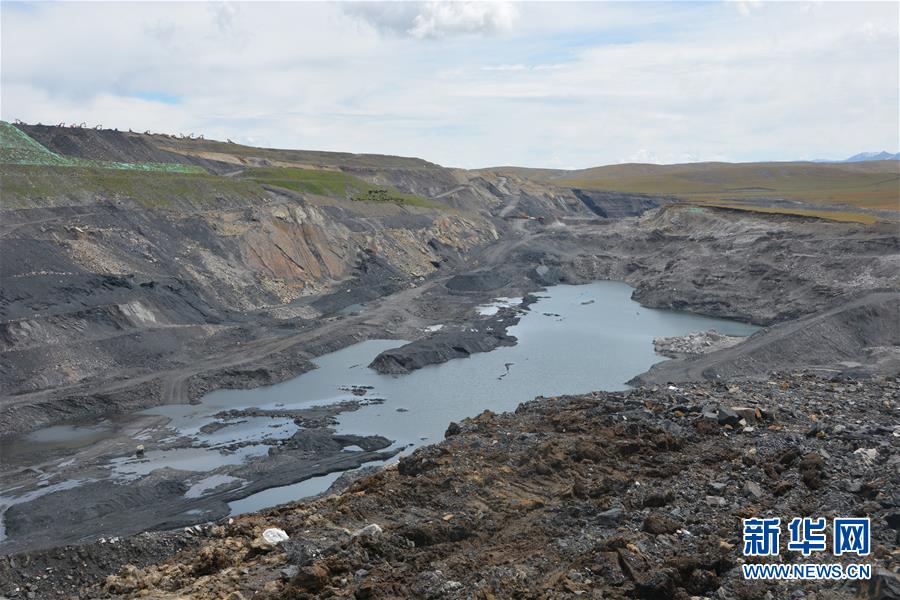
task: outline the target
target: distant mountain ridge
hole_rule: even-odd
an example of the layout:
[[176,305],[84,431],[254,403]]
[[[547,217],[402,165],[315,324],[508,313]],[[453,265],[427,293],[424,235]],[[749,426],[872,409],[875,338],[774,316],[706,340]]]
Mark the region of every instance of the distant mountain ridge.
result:
[[857,162],[879,160],[900,160],[900,153],[889,153],[885,151],[879,152],[864,152],[856,154],[840,162]]
[[829,159],[816,159],[811,162],[824,163],[846,163],[887,160],[900,160],[900,153],[890,153],[886,151],[881,151],[879,152],[863,152],[855,154],[847,158],[841,160]]

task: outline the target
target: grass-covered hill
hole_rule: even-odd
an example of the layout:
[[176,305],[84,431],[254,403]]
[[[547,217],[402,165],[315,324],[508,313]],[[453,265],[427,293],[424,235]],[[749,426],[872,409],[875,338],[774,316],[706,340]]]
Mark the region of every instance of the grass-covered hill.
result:
[[689,200],[715,201],[754,198],[780,198],[815,203],[842,204],[875,209],[900,210],[900,161],[873,161],[858,163],[771,162],[761,163],[698,163],[667,165],[641,164],[612,165],[572,171],[503,167],[491,170],[499,172],[504,171],[566,187],[626,192],[674,195]]
[[0,122],[0,172],[2,177],[3,207],[10,208],[31,206],[37,199],[50,204],[75,200],[86,201],[98,196],[107,198],[126,197],[150,206],[164,207],[179,204],[207,204],[238,198],[251,201],[265,196],[263,184],[307,194],[357,201],[387,202],[403,205],[440,208],[441,204],[418,195],[403,192],[390,185],[370,183],[355,175],[341,170],[341,166],[361,168],[441,169],[424,161],[399,157],[262,149],[214,141],[181,139],[174,136],[141,134],[73,127],[21,126]]

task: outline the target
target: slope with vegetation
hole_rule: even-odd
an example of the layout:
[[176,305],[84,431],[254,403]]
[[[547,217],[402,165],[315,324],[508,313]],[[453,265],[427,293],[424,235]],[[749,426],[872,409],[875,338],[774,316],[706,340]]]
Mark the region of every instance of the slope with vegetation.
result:
[[[817,205],[838,205],[861,209],[900,210],[900,161],[885,160],[853,163],[826,164],[805,162],[737,163],[698,163],[669,165],[639,164],[612,165],[572,171],[502,167],[490,171],[511,173],[563,187],[675,196],[690,202],[712,204],[743,210],[755,210],[747,200],[785,200]],[[793,213],[813,216],[828,210],[821,207],[780,207],[769,203],[767,212]],[[765,206],[765,202],[757,202],[756,211]],[[836,208],[833,212],[840,213],[843,209]],[[830,215],[840,219],[842,214]]]
[[[177,200],[190,199],[195,202],[238,195],[260,198],[263,184],[303,193],[362,201],[385,202],[421,207],[440,208],[441,204],[418,195],[404,192],[391,185],[376,185],[340,169],[381,167],[438,169],[435,165],[414,159],[317,152],[259,149],[213,141],[173,139],[169,137],[76,128],[53,128],[42,126],[15,127],[3,121],[0,125],[0,164],[4,164],[4,184],[8,193],[6,200],[16,206],[23,206],[23,196],[32,195],[48,198],[79,195],[72,191],[90,189],[107,196],[125,196],[154,206],[170,206]],[[200,176],[192,178],[176,177],[158,178],[111,171],[145,172]],[[32,132],[47,143],[70,154],[63,154],[51,150],[25,132]],[[123,156],[136,162],[105,160],[112,156]],[[140,161],[148,156],[163,162]],[[54,167],[64,167],[78,171],[58,171]],[[229,170],[227,178],[218,176]]]
[[425,207],[441,207],[438,202],[428,200],[419,196],[398,191],[392,186],[375,186],[353,175],[338,170],[289,167],[253,167],[243,172],[241,177],[261,184],[266,184],[304,193],[340,198],[348,198],[360,201],[390,202]]

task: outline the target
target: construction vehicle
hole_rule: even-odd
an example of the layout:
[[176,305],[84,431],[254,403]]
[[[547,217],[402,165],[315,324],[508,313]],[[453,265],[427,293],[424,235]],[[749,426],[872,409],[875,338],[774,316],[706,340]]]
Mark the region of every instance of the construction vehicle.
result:
[[522,214],[518,214],[516,215],[507,215],[502,218],[509,220],[517,219],[515,220],[521,220],[536,221],[541,224],[545,223],[545,216],[533,216]]

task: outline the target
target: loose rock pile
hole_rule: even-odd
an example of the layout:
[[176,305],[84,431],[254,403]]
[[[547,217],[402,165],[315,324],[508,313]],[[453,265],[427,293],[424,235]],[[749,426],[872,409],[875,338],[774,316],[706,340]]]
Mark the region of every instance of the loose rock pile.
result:
[[[605,393],[538,399],[521,405],[514,413],[494,414],[489,411],[449,429],[444,443],[419,449],[394,467],[360,480],[338,496],[270,510],[215,527],[200,551],[177,555],[164,564],[143,569],[125,569],[92,593],[120,597],[191,598],[418,597],[423,598],[715,598],[719,599],[895,597],[900,588],[898,534],[900,523],[900,422],[898,381],[825,380],[812,375],[774,376],[769,381],[642,388],[629,393]],[[877,567],[871,582],[751,583],[741,578],[741,519],[754,516],[811,517],[868,516],[872,519],[872,556],[857,560]],[[274,548],[256,542],[267,527],[281,527],[291,539]],[[787,534],[782,535],[781,562],[813,562],[786,550]],[[842,562],[829,553],[820,562]]]
[[699,332],[692,332],[683,336],[665,337],[654,338],[653,342],[655,352],[668,357],[675,358],[699,355],[733,346],[746,339],[739,336],[728,336],[713,330]]

